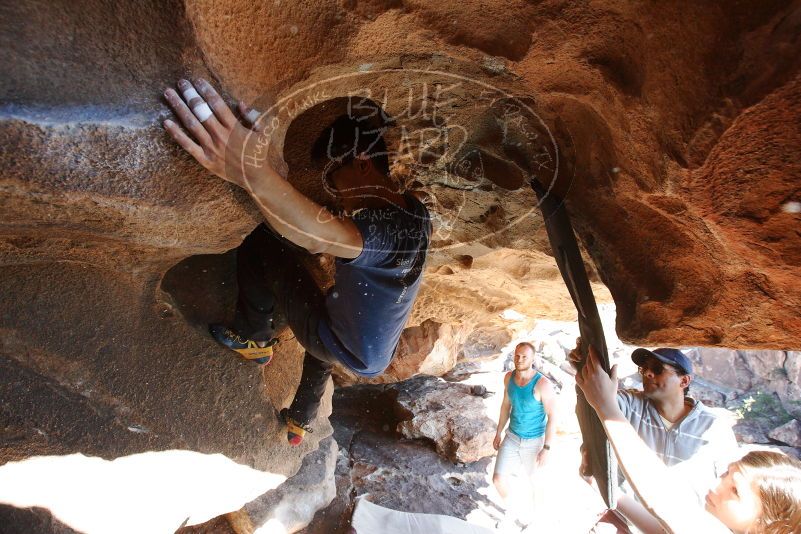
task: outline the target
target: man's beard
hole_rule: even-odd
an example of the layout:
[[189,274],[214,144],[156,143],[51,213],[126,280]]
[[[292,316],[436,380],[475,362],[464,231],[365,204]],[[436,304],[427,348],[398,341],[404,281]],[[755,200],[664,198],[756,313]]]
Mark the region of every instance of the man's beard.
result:
[[645,382],[643,382],[643,393],[645,397],[649,399],[660,398],[659,389],[655,385],[651,385],[650,389],[646,389]]

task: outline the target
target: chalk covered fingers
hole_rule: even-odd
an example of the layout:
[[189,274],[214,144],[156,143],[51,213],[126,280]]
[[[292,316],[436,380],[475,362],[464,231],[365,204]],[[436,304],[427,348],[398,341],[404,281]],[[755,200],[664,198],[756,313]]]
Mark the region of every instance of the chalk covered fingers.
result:
[[[237,185],[244,185],[241,173],[230,173],[236,166],[238,156],[241,151],[241,140],[245,131],[224,101],[209,83],[201,79],[193,84],[183,79],[178,82],[178,91],[167,89],[164,96],[180,121],[180,125],[170,120],[163,121],[164,127],[180,146],[196,159],[203,166],[215,174]],[[227,158],[232,165],[226,165]]]
[[203,79],[199,79],[196,83],[198,89],[201,95],[205,100],[213,111],[215,116],[225,128],[233,128],[237,123],[236,119],[228,105],[224,101],[217,92],[208,82]]
[[186,81],[182,80],[179,84],[183,97],[183,99],[188,105],[194,114],[201,123],[209,119],[213,114],[209,106],[200,96],[194,87]]

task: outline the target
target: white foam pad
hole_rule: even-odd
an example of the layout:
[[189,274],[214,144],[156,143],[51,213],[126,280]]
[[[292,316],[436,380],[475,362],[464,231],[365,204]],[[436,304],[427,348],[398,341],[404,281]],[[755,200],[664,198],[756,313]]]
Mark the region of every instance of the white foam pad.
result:
[[204,122],[212,116],[212,112],[210,108],[207,103],[203,102],[203,103],[196,106],[191,109],[200,122]]

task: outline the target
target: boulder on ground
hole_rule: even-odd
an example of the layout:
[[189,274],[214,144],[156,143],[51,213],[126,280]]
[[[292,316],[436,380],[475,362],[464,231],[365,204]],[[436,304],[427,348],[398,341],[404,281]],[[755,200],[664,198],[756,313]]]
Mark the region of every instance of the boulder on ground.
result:
[[336,472],[337,496],[328,507],[318,512],[313,521],[303,532],[307,534],[344,534],[349,531],[355,500],[368,495],[371,502],[392,509],[418,513],[445,514],[479,524],[492,525],[499,520],[497,498],[487,492],[490,458],[464,465],[456,465],[436,452],[426,441],[405,439],[395,431],[397,420],[393,409],[395,392],[388,385],[360,385],[350,388],[342,388],[335,391],[332,419],[340,449]]
[[801,422],[795,419],[793,419],[787,423],[769,432],[768,436],[775,440],[793,447],[801,448]]
[[336,488],[334,473],[338,456],[338,445],[332,436],[322,441],[318,450],[307,455],[304,459],[300,469],[297,473],[275,489],[248,503],[244,508],[251,522],[258,532],[268,533],[278,531],[289,533],[300,530],[309,524],[317,511],[327,506],[336,495]]
[[414,439],[423,438],[432,440],[440,454],[454,462],[465,463],[473,462],[495,453],[492,443],[495,435],[496,423],[486,416],[482,397],[474,395],[472,386],[458,383],[450,383],[435,377],[427,376],[420,376],[392,386],[397,391],[396,406],[401,421],[397,428],[405,437]]

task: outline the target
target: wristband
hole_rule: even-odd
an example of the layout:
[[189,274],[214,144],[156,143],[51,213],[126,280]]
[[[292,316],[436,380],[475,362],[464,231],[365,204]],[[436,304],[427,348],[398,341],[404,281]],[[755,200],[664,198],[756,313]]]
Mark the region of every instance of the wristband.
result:
[[544,444],[542,448],[545,450],[551,450],[551,448],[549,444]]

